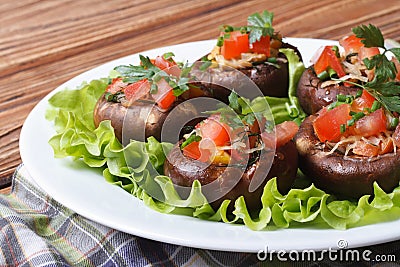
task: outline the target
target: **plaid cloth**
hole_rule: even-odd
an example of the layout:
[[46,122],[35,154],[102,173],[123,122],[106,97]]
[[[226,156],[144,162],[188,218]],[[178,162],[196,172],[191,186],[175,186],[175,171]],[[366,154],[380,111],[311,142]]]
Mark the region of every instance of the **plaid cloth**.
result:
[[0,196],[0,266],[254,266],[271,265],[300,266],[350,266],[395,265],[394,259],[400,264],[400,241],[369,247],[372,252],[371,258],[377,255],[395,255],[389,261],[383,262],[370,261],[345,262],[341,261],[333,262],[327,259],[316,262],[293,262],[287,261],[283,262],[274,257],[272,261],[260,261],[256,254],[213,251],[180,246],[158,242],[134,236],[107,227],[85,218],[75,213],[54,200],[34,184],[24,166],[22,164],[13,175],[12,193]]

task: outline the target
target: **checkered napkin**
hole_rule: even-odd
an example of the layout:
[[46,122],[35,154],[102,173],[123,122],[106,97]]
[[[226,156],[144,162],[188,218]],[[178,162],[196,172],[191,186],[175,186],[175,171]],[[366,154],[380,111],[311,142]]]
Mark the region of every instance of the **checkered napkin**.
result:
[[27,169],[21,164],[14,175],[11,195],[0,196],[0,266],[208,266],[249,266],[259,263],[255,254],[220,252],[185,247],[158,242],[130,235],[105,226],[80,216],[57,202],[29,181]]
[[[297,265],[306,266],[313,265],[318,266],[370,266],[376,264],[382,265],[382,262],[369,262],[359,261],[354,263],[341,261],[333,262],[326,258],[318,262],[282,262],[274,256],[272,261],[267,262],[259,260],[256,254],[225,252],[197,249],[158,242],[130,235],[102,225],[87,219],[75,213],[57,202],[32,183],[26,168],[21,164],[14,175],[11,195],[0,196],[0,266],[237,266],[270,265],[268,264],[291,266]],[[396,259],[400,261],[400,241],[369,248],[373,255],[396,255]],[[392,261],[385,264],[394,264],[392,257]]]

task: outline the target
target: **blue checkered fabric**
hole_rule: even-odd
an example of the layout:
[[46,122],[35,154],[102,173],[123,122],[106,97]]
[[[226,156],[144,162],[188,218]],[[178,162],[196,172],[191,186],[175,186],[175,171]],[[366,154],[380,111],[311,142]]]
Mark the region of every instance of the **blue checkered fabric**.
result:
[[57,202],[30,181],[27,177],[29,175],[25,167],[21,165],[14,174],[11,194],[0,196],[0,266],[262,266],[266,265],[285,266],[382,266],[387,264],[393,267],[395,259],[400,259],[400,241],[374,246],[369,248],[372,252],[371,259],[375,255],[395,255],[386,262],[369,261],[345,262],[339,261],[333,262],[326,259],[316,262],[293,262],[287,261],[283,262],[274,257],[272,261],[260,261],[256,254],[225,252],[199,249],[168,244],[134,236],[116,230],[87,219],[72,211]]

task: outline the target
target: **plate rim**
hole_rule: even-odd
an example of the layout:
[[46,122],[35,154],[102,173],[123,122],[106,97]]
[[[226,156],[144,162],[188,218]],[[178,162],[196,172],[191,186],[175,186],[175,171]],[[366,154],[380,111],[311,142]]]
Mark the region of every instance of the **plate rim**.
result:
[[[276,251],[280,249],[288,250],[297,250],[312,249],[318,251],[330,248],[334,248],[339,240],[345,240],[349,242],[349,248],[365,246],[392,241],[400,238],[400,230],[383,232],[382,229],[390,229],[394,226],[399,226],[400,220],[385,222],[352,228],[346,230],[324,229],[294,228],[255,232],[242,225],[233,225],[217,222],[205,221],[192,217],[159,213],[149,208],[140,200],[118,187],[109,185],[109,191],[116,194],[123,199],[134,205],[142,205],[141,211],[156,217],[164,222],[177,219],[183,228],[180,232],[176,230],[163,227],[157,230],[146,228],[144,224],[132,228],[126,224],[126,219],[123,215],[123,223],[108,219],[104,215],[99,216],[94,214],[78,203],[64,198],[66,194],[61,194],[55,185],[45,181],[42,176],[46,175],[42,168],[47,166],[31,156],[36,154],[31,149],[38,149],[38,144],[32,144],[32,130],[35,137],[43,138],[49,135],[48,131],[50,122],[45,120],[44,115],[48,100],[55,93],[66,88],[73,88],[79,85],[84,81],[90,81],[84,77],[98,74],[106,69],[110,70],[117,64],[135,58],[140,54],[151,55],[162,51],[166,52],[173,49],[197,46],[205,46],[214,44],[216,40],[204,40],[193,42],[183,43],[144,51],[113,60],[100,65],[82,73],[65,82],[53,90],[41,100],[31,111],[25,121],[21,130],[19,143],[22,162],[26,167],[34,182],[55,200],[70,209],[87,218],[113,228],[127,233],[154,240],[179,245],[213,250],[243,252],[257,252],[265,248],[265,246]],[[184,228],[187,224],[206,229],[212,224],[213,230],[221,231],[232,234],[228,240],[221,240],[217,242],[210,242],[197,233],[191,232]],[[337,43],[332,40],[305,38],[284,38],[291,43],[312,43],[321,45],[325,43]],[[59,168],[69,168],[72,161],[68,158],[64,159],[56,159],[52,157],[50,161],[55,161],[53,165]],[[304,242],[311,236],[320,235],[322,231],[328,234],[328,238],[317,243]],[[280,241],[285,236],[289,237],[294,234],[300,234],[300,240],[290,240],[290,244]],[[241,243],[251,237],[255,243],[244,247]],[[41,152],[48,156],[50,146],[46,143],[47,147]],[[367,239],[361,234],[367,232],[373,237]],[[42,127],[37,128],[37,121]],[[100,78],[100,76],[90,78],[93,79]],[[52,175],[59,174],[50,171]],[[86,173],[88,170],[78,170]],[[270,241],[278,243],[269,244]],[[379,237],[375,233],[379,231]],[[190,237],[186,239],[184,234]],[[101,176],[104,184],[105,179]],[[246,236],[237,236],[242,234]],[[130,201],[127,196],[131,197]]]

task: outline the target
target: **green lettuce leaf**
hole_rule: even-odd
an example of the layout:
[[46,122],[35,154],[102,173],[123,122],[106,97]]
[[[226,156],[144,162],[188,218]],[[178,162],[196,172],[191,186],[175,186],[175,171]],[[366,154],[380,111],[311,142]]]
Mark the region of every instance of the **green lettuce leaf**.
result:
[[251,112],[260,112],[267,109],[266,103],[268,103],[273,117],[276,125],[285,121],[292,120],[299,124],[306,118],[306,114],[301,107],[298,98],[296,94],[297,85],[300,78],[305,69],[304,65],[301,61],[298,55],[291,49],[280,49],[280,52],[284,53],[288,60],[289,76],[289,81],[288,96],[287,98],[269,97],[270,96],[262,97],[258,97],[252,100],[248,106],[241,111],[245,115]]
[[[104,91],[108,83],[108,79],[100,79],[84,84],[77,89],[60,91],[49,100],[50,106],[45,117],[54,122],[55,135],[49,140],[56,158],[72,157],[85,163],[88,167],[100,169],[107,182],[120,187],[127,192],[140,199],[151,208],[160,212],[190,216],[205,220],[244,225],[253,230],[265,230],[278,228],[303,227],[346,229],[352,227],[400,218],[400,188],[396,188],[392,193],[386,193],[375,183],[374,188],[374,197],[364,196],[356,201],[348,200],[339,200],[310,184],[309,180],[300,173],[294,188],[284,196],[278,191],[275,177],[266,183],[261,199],[262,206],[259,211],[251,212],[247,209],[245,199],[240,197],[234,201],[232,210],[230,200],[226,200],[214,211],[202,193],[200,182],[194,182],[187,197],[183,198],[176,190],[170,178],[162,174],[162,168],[167,154],[173,144],[161,143],[151,137],[146,142],[132,141],[124,147],[115,136],[110,121],[102,121],[97,129],[93,123],[93,110],[97,101]],[[291,93],[287,99],[266,98],[272,109],[276,121],[303,119],[303,114],[296,100],[295,94]],[[257,110],[263,110],[265,101],[254,100],[248,105]],[[296,114],[287,109],[287,105],[297,108]],[[294,71],[297,76],[301,68],[298,62]],[[287,56],[290,61],[293,56],[289,51]]]

